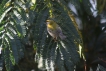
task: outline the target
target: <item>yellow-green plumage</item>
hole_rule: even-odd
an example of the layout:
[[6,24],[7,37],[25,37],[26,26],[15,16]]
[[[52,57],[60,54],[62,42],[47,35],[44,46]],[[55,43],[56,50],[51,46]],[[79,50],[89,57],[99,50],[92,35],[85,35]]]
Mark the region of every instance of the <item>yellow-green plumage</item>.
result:
[[52,20],[48,20],[46,21],[47,23],[47,30],[50,35],[55,39],[56,39],[56,41],[59,36],[62,40],[66,38],[66,36],[64,36],[61,29],[58,24],[55,24],[57,23]]

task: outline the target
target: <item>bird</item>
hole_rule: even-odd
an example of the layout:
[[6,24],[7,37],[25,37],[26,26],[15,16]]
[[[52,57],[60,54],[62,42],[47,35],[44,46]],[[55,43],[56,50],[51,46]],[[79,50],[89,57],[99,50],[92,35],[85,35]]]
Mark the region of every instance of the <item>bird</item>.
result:
[[63,40],[67,37],[63,34],[62,30],[58,24],[53,20],[46,20],[46,24],[48,33],[52,36],[54,40],[57,40],[59,37],[62,41]]

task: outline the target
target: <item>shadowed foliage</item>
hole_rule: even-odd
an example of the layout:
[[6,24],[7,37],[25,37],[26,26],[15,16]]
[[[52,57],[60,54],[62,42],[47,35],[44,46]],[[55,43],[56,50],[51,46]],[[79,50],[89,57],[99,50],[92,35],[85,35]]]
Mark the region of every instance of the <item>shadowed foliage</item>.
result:
[[[3,69],[2,71],[33,71],[31,70],[40,71],[94,71],[98,70],[101,71],[105,71],[106,63],[105,64],[106,56],[105,58],[106,50],[106,32],[105,34],[106,26],[106,1],[104,0],[101,1],[97,0],[7,0],[3,0],[1,1],[0,2],[0,9],[1,7],[0,14],[0,48],[2,49],[1,54],[1,61]],[[61,28],[63,33],[66,37],[66,39],[64,40],[59,39],[56,41],[48,34],[46,25],[46,21],[47,19],[51,19],[55,21]]]

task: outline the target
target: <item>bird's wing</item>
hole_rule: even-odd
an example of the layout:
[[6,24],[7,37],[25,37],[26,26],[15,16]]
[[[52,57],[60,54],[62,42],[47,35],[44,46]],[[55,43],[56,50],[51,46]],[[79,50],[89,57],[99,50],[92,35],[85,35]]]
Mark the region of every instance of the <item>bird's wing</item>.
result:
[[56,27],[57,31],[58,35],[60,33],[62,33],[62,29],[57,25],[57,29]]
[[67,37],[62,33],[62,29],[58,26],[57,31],[59,37],[63,40]]

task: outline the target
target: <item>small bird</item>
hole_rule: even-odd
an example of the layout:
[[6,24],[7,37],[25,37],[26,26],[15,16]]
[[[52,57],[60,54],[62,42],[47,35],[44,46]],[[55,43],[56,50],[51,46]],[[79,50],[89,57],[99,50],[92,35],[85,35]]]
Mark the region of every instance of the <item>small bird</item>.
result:
[[52,36],[55,41],[56,39],[57,41],[58,37],[62,40],[63,40],[67,37],[64,35],[63,34],[61,28],[59,26],[55,21],[51,20],[46,20],[47,25],[46,23],[47,27],[47,29],[48,33]]

